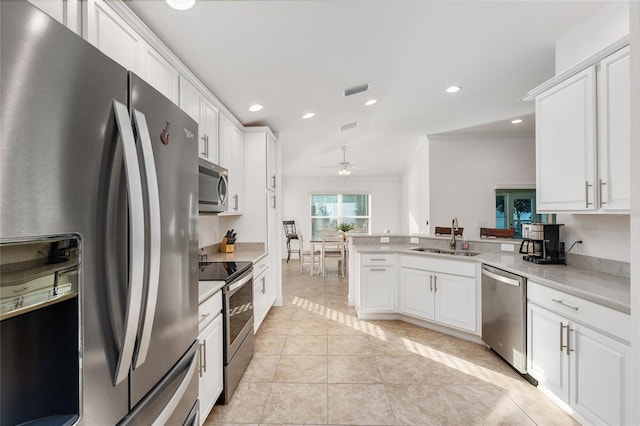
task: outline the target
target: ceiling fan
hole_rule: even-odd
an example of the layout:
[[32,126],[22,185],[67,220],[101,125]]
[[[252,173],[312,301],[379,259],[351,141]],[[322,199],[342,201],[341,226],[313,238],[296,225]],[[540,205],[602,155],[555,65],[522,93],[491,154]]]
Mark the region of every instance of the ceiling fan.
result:
[[346,160],[346,146],[342,146],[341,148],[343,152],[343,160],[333,165],[326,165],[321,167],[328,168],[338,168],[338,174],[342,176],[347,176],[351,174],[351,170],[361,170],[361,168],[351,163]]

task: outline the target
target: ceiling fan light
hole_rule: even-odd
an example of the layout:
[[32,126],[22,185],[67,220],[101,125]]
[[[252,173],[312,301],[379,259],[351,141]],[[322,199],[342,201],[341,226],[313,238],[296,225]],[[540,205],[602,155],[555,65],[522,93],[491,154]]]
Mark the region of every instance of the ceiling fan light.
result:
[[195,0],[166,0],[167,4],[174,9],[183,11],[186,10],[191,9],[195,4]]

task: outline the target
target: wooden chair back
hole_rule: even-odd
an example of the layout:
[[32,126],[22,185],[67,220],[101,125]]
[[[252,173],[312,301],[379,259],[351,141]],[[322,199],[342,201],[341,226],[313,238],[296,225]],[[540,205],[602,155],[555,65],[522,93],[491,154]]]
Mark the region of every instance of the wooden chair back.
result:
[[511,228],[506,229],[490,228],[480,228],[480,238],[514,238],[515,230]]
[[[436,225],[435,230],[435,235],[451,235],[451,227],[437,227]],[[458,227],[455,234],[457,236],[462,236],[463,234],[463,227]]]

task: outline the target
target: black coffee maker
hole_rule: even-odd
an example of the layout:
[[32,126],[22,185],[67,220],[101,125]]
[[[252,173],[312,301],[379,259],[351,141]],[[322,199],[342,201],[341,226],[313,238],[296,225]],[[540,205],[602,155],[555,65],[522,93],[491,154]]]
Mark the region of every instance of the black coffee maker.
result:
[[532,223],[532,224],[522,224],[522,241],[519,252],[524,255],[524,260],[539,264],[566,264],[565,257],[564,231],[563,224]]

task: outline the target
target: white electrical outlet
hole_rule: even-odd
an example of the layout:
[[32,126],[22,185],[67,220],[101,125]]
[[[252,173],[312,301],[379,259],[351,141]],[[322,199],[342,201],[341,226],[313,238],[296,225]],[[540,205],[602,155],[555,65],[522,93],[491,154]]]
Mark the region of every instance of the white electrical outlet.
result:
[[509,252],[513,252],[514,250],[514,245],[512,244],[506,244],[502,243],[501,246],[501,250],[504,251]]
[[419,238],[415,237],[411,237],[410,239],[410,243],[413,244],[419,244]]
[[383,243],[389,243],[389,237],[380,237],[380,242]]

